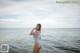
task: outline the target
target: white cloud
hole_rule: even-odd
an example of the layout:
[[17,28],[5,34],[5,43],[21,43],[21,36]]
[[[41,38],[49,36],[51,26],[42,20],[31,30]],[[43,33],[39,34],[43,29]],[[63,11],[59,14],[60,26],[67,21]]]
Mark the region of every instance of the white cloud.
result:
[[79,16],[80,12],[80,10],[79,12],[80,6],[77,4],[58,4],[54,3],[56,2],[56,0],[52,1],[54,0],[36,0],[32,1],[32,0],[29,1],[25,0],[24,2],[20,2],[13,0],[9,1],[11,0],[7,0],[7,2],[4,0],[2,0],[2,3],[5,4],[5,2],[9,4],[12,4],[6,7],[5,6],[0,8],[0,15],[3,15],[4,18],[4,15],[17,15],[15,17],[17,18],[9,19],[11,16],[7,19],[7,16],[5,19],[1,18],[0,21],[0,27],[26,27],[24,28],[29,27],[34,27],[35,24],[40,23],[42,24],[42,27],[47,28],[68,28],[66,27],[71,28],[80,28],[80,26],[79,22],[80,18],[79,19],[80,15]]

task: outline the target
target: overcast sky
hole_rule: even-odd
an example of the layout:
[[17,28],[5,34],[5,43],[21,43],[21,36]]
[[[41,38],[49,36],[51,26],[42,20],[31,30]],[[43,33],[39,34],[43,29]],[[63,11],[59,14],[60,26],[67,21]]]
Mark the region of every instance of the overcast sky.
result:
[[[0,0],[0,28],[33,28],[37,23],[41,23],[43,28],[80,28],[80,4],[71,4],[73,3],[67,4],[62,4],[56,3],[56,0]],[[74,1],[78,1],[80,0],[76,0]]]

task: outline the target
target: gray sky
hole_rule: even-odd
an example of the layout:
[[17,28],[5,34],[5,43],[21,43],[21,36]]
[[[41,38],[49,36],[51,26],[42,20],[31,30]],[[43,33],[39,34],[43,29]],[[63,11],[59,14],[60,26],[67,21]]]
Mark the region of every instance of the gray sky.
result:
[[[80,3],[78,4],[73,4],[71,3],[67,4],[63,4],[57,3],[55,2],[59,0],[0,0],[0,28],[30,28],[34,27],[37,23],[41,23],[43,28],[80,28]],[[69,1],[67,0],[62,0],[65,1]],[[80,0],[76,0],[74,1],[78,1]],[[68,0],[71,1],[73,0]]]

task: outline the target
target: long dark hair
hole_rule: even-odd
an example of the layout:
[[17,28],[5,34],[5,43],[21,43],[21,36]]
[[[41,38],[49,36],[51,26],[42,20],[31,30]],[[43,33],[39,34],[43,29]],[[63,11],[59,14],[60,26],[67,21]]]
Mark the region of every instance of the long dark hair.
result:
[[40,31],[41,34],[41,24],[40,23],[36,25],[40,26],[38,27],[40,28],[36,30]]

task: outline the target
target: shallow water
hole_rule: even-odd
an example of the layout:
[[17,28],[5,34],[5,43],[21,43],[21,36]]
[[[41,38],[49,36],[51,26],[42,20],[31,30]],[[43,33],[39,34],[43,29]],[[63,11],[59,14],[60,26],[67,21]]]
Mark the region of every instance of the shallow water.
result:
[[[69,28],[71,29],[67,28],[44,28],[46,29],[42,29],[41,38],[41,47],[42,45],[41,53],[80,53],[80,28],[75,29],[77,28]],[[3,28],[1,29],[0,30],[0,44],[9,44],[10,48],[9,53],[32,53],[33,45],[34,45],[34,41],[33,37],[29,35],[29,34],[32,29],[30,28],[5,28],[7,29]]]

